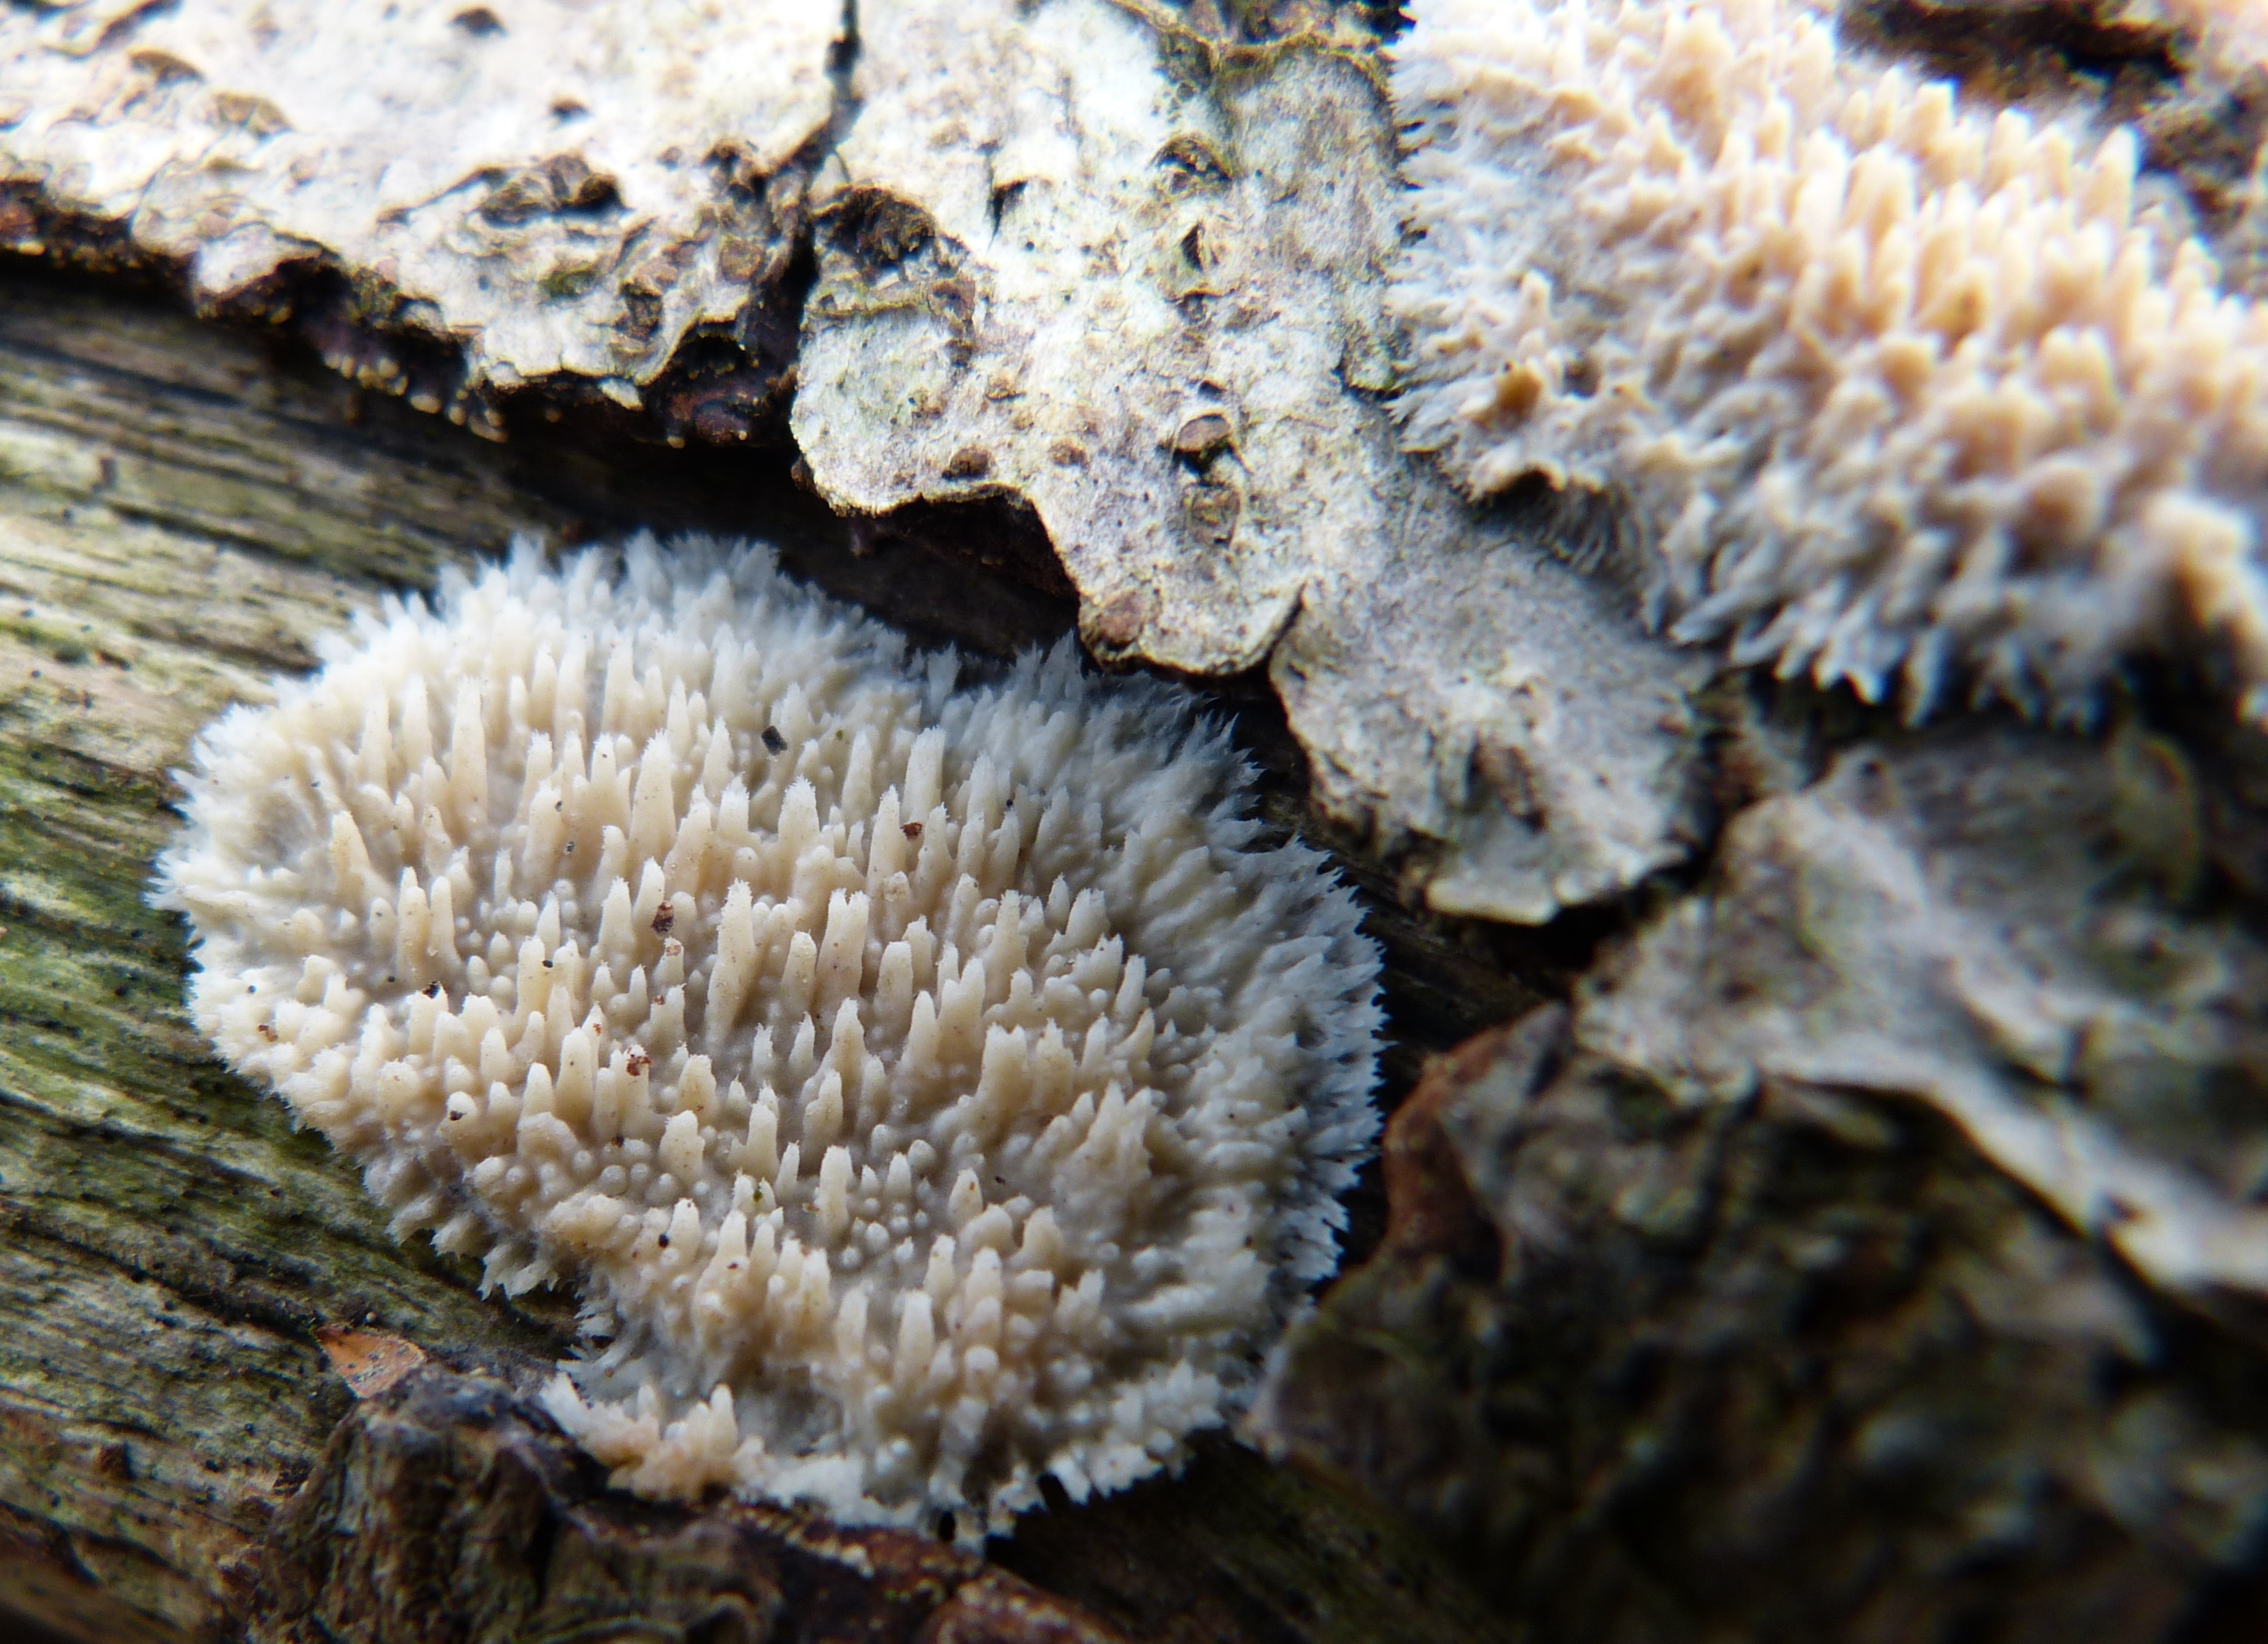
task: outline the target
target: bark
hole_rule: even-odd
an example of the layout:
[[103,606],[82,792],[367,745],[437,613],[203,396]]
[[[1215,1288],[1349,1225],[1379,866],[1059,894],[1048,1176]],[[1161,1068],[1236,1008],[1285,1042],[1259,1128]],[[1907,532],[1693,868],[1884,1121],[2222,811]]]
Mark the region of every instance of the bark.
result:
[[2256,756],[2225,748],[2210,770],[2130,726],[2102,744],[1963,726],[1838,753],[1818,780],[1744,812],[1701,891],[1666,910],[1561,1006],[1476,1039],[1439,1064],[1394,1119],[1386,1146],[1391,1228],[1378,1257],[1341,1281],[1284,1353],[1257,1421],[1278,1445],[1399,1503],[1486,1582],[1515,1637],[1558,1640],[2230,1639],[2257,1634],[2268,1512],[2268,1339],[2259,1303],[2263,958],[2253,911],[2261,832],[2227,788]]

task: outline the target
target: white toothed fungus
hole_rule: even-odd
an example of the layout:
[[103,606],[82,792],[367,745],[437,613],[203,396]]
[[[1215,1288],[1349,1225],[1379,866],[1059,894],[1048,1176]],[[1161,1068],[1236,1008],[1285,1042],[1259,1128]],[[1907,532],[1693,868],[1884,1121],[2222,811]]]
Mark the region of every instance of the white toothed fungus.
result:
[[226,1056],[361,1163],[400,1233],[424,1226],[512,1293],[557,1274],[578,1286],[600,1353],[570,1366],[546,1397],[560,1422],[637,1492],[682,1498],[719,1484],[865,1522],[954,1525],[964,1540],[1005,1527],[1051,1473],[1074,1500],[1174,1462],[1188,1434],[1234,1408],[1302,1287],[1334,1265],[1338,1195],[1372,1137],[1375,951],[1318,852],[1261,842],[1240,756],[1167,686],[1090,680],[1068,645],[984,684],[777,574],[765,549],[634,543],[619,579],[593,553],[551,574],[533,554],[364,621],[267,707],[235,709],[198,742],[185,839],[163,862],[164,896],[190,912],[198,940],[194,1015]]
[[2155,24],[2176,30],[2185,38],[2175,44],[2174,55],[2192,68],[2201,67],[2227,78],[2235,78],[2268,63],[2268,4],[2260,0],[2157,0],[2157,4],[2134,5],[2119,15],[2121,23]]
[[2224,292],[2205,248],[2137,200],[2135,138],[1962,105],[1951,89],[1842,51],[1826,11],[1795,0],[1416,0],[1414,26],[1394,48],[1393,92],[1409,130],[1414,242],[1397,273],[1394,300],[1414,340],[1402,407],[1412,444],[1433,449],[1475,494],[1496,492],[1527,473],[1618,494],[1655,570],[1655,597],[1681,639],[1729,637],[1734,657],[1881,697],[1902,683],[1917,714],[1952,680],[2034,710],[2081,710],[2122,655],[2213,637],[2253,717],[2268,716],[2268,597],[2258,531],[2268,491],[2268,313]]

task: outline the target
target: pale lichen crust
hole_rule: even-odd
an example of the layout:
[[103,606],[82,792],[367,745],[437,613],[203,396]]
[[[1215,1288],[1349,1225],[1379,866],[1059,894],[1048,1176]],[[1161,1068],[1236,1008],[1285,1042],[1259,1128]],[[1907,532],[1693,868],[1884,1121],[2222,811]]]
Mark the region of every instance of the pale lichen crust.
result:
[[2268,600],[2257,532],[2268,473],[2268,313],[2224,291],[2205,248],[2138,191],[2135,138],[1964,105],[1949,88],[1843,51],[1828,15],[1803,0],[1418,0],[1415,26],[1395,48],[1392,85],[1409,131],[1414,228],[1394,291],[1414,349],[1402,401],[1408,436],[1479,495],[1531,474],[1618,494],[1646,554],[1656,605],[1680,639],[1729,638],[1734,660],[1851,685],[1870,701],[1900,690],[1917,714],[1954,682],[2036,711],[2087,711],[2121,658],[2144,651],[2206,655],[2255,719],[2268,716]]
[[[0,179],[41,206],[0,216],[0,243],[36,254],[47,247],[28,229],[40,216],[103,226],[104,244],[175,269],[200,306],[242,307],[276,317],[316,301],[311,273],[326,266],[355,289],[347,334],[323,328],[326,358],[372,387],[500,436],[504,423],[489,396],[563,376],[636,410],[690,335],[735,324],[782,279],[806,145],[826,129],[836,103],[828,65],[843,34],[843,10],[795,0],[667,0],[634,5],[578,0],[390,0],[379,6],[306,0],[77,0],[0,9]],[[457,363],[446,372],[419,366],[438,353]]]
[[764,549],[633,543],[619,578],[593,553],[550,573],[534,553],[361,622],[313,675],[217,721],[197,743],[185,840],[162,863],[163,895],[195,923],[195,1018],[226,1056],[361,1163],[399,1233],[430,1226],[440,1249],[484,1256],[487,1280],[513,1293],[557,1275],[580,1288],[595,1345],[546,1395],[554,1415],[632,1490],[679,1497],[721,1485],[863,1521],[953,1526],[964,1540],[1004,1528],[1051,1474],[1074,1500],[1176,1462],[1187,1434],[1233,1412],[1306,1286],[1334,1266],[1341,1193],[1373,1137],[1375,949],[1319,852],[1260,842],[1247,767],[1174,689],[1090,679],[1068,645],[967,688],[955,665],[779,577]]

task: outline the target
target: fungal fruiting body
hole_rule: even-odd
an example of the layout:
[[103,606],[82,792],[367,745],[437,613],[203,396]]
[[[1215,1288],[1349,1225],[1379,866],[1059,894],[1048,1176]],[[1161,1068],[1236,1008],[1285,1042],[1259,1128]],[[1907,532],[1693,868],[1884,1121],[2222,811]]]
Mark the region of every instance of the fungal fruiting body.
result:
[[764,549],[637,543],[618,579],[593,554],[549,574],[533,553],[363,622],[314,675],[211,726],[196,747],[186,837],[162,864],[164,895],[195,924],[195,1017],[228,1057],[361,1163],[399,1234],[424,1226],[511,1293],[557,1275],[580,1287],[594,1345],[545,1395],[561,1424],[639,1493],[687,1497],[713,1485],[819,1504],[845,1520],[1000,1530],[1052,1474],[1074,1500],[1174,1462],[1187,1434],[1233,1410],[1303,1287],[1334,1265],[1339,1194],[1373,1134],[1374,949],[1318,852],[1257,844],[1246,767],[1170,687],[1091,681],[1067,645],[977,687],[955,688],[955,666],[779,577]]
[[1681,640],[1729,638],[1734,660],[1851,685],[1871,701],[1902,689],[1917,715],[1954,679],[2031,710],[2081,711],[2123,654],[2212,635],[2250,716],[2268,716],[2268,601],[2257,535],[2268,487],[2268,313],[2222,292],[2210,256],[2137,199],[2135,139],[1960,107],[1951,88],[1841,53],[1829,19],[1799,0],[1418,0],[1415,26],[1395,48],[1392,86],[1408,131],[1413,228],[1392,298],[1413,339],[1402,407],[1410,443],[1435,452],[1473,494],[1494,493],[1528,473],[1618,495],[1646,553],[1654,606]]
[[2126,15],[2135,23],[2154,23],[2178,32],[2182,38],[2173,46],[2174,55],[2192,66],[2233,79],[2268,63],[2268,6],[2260,0],[2161,0],[2154,6],[2138,6]]

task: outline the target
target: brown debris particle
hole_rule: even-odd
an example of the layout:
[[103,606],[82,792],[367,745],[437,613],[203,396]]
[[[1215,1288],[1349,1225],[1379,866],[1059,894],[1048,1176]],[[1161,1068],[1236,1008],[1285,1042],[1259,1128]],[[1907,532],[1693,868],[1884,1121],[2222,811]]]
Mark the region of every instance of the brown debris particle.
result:
[[1228,418],[1219,411],[1207,411],[1190,417],[1182,423],[1173,437],[1171,447],[1176,455],[1201,462],[1233,443],[1233,432]]
[[399,1337],[328,1323],[316,1329],[316,1341],[357,1400],[373,1398],[392,1388],[427,1360],[427,1355],[415,1344]]
[[666,936],[669,934],[674,923],[675,914],[674,904],[663,902],[657,909],[652,918],[651,927],[657,935]]
[[1103,645],[1117,649],[1130,645],[1139,635],[1154,603],[1143,589],[1127,589],[1111,597],[1101,608],[1094,619],[1094,630],[1095,638]]
[[503,180],[477,207],[478,215],[494,225],[511,226],[558,213],[595,213],[620,205],[619,189],[614,177],[594,172],[579,155],[563,152],[527,166]]
[[213,97],[213,111],[220,123],[241,128],[255,136],[269,136],[292,129],[290,122],[280,108],[265,98],[231,92],[219,92]]
[[1235,486],[1209,479],[1192,487],[1185,501],[1185,512],[1190,534],[1199,541],[1216,547],[1225,546],[1233,539],[1241,510],[1241,499]]
[[1200,136],[1186,133],[1171,137],[1159,151],[1153,162],[1165,173],[1166,188],[1174,192],[1191,188],[1219,188],[1235,180],[1228,163]]

